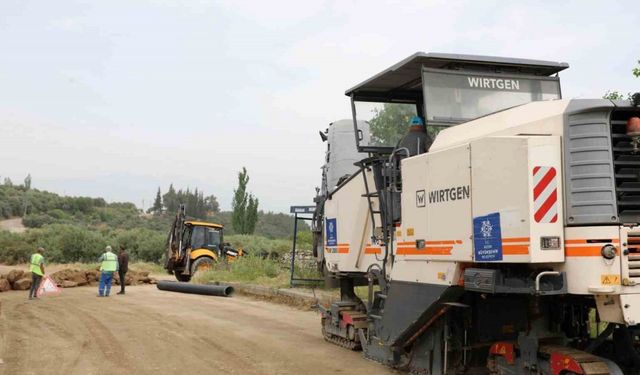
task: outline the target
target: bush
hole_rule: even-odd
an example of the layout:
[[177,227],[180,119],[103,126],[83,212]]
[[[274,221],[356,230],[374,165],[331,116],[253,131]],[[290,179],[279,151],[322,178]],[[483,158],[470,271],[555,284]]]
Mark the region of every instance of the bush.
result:
[[300,230],[302,231],[298,231],[297,240],[297,246],[296,244],[297,249],[311,250],[313,246],[312,244],[313,240],[313,235],[311,231],[312,230]]
[[275,253],[282,254],[290,251],[292,244],[290,240],[280,239],[270,239],[262,236],[252,235],[230,235],[225,237],[225,242],[230,242],[234,248],[241,248],[248,251],[250,254],[271,253]]
[[32,249],[42,245],[46,251],[45,256],[49,262],[59,262],[63,263],[72,262],[95,262],[106,246],[107,241],[101,233],[84,228],[71,225],[56,224],[52,225],[47,225],[43,227],[29,230],[24,237],[25,242],[29,244]]
[[7,264],[14,264],[27,262],[34,249],[27,243],[23,240],[21,235],[4,231],[0,231],[0,262]]
[[106,229],[100,230],[66,224],[53,224],[28,230],[25,234],[14,234],[0,230],[0,262],[9,263],[26,262],[33,250],[39,246],[43,246],[46,251],[45,256],[48,262],[70,263],[75,262],[96,262],[106,245],[111,245],[116,253],[120,244],[124,244],[129,252],[132,261],[160,262],[165,251],[165,233],[142,228],[123,230],[112,230]]
[[128,230],[120,231],[116,238],[118,245],[123,244],[127,248],[132,259],[147,262],[158,262],[161,260],[165,250],[166,235],[164,233],[142,228],[138,228]]
[[256,283],[263,285],[286,285],[288,282],[288,270],[284,268],[276,261],[267,259],[263,259],[257,256],[248,255],[237,259],[231,263],[219,263],[213,270],[203,273],[198,273],[194,279],[195,283],[207,283],[211,281]]
[[56,221],[69,220],[71,216],[60,209],[54,209],[47,212],[47,214],[52,218],[56,220]]
[[24,226],[31,228],[39,228],[47,224],[51,224],[56,220],[50,216],[46,214],[30,214],[25,216],[22,221]]

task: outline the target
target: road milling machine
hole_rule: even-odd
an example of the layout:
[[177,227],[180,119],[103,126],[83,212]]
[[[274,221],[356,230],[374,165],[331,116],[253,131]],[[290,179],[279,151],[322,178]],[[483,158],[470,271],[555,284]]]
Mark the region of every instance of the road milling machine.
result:
[[[335,186],[324,186],[318,193],[315,226],[323,269],[340,283],[341,300],[321,308],[324,339],[353,350],[362,349],[365,357],[415,374],[640,374],[640,128],[640,93],[631,100],[580,99],[562,100],[558,73],[569,64],[537,60],[431,53],[417,53],[345,92],[352,102],[354,140],[361,157],[354,172]],[[404,142],[416,129],[434,140],[421,145]],[[366,284],[368,298],[359,298],[353,287]]]

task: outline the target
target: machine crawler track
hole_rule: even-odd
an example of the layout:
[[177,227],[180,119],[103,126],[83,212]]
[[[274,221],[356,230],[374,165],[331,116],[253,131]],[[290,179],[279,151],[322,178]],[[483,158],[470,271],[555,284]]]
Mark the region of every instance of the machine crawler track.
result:
[[362,350],[362,346],[361,346],[360,342],[353,341],[339,336],[328,333],[323,326],[322,330],[323,338],[327,341],[341,347],[354,351],[358,351]]

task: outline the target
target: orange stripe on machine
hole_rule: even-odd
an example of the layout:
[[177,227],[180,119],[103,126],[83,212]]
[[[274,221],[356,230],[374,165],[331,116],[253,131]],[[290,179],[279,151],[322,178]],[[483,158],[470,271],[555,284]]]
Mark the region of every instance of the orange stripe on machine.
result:
[[[427,245],[449,245],[462,244],[462,240],[429,240],[423,242]],[[409,241],[407,242],[397,242],[398,247],[402,246],[411,245],[415,245],[417,241]]]
[[331,253],[346,254],[350,252],[350,248],[347,246],[339,246],[337,247],[325,247],[325,252],[327,253]]
[[420,249],[415,248],[417,247],[398,247],[396,251],[396,255],[446,255],[444,256],[450,255],[453,248],[453,246],[445,246],[443,247],[427,247]]
[[576,246],[574,247],[565,247],[565,255],[568,257],[597,257],[601,256],[601,246]]
[[528,243],[530,242],[530,238],[528,237],[515,237],[511,238],[503,238],[502,241],[504,243],[515,243],[524,242]]
[[578,244],[597,244],[616,243],[620,243],[619,239],[566,239],[565,241],[565,245]]
[[373,247],[367,246],[369,247],[365,247],[364,253],[367,254],[380,254],[382,253],[382,249],[379,247]]
[[[600,257],[601,255],[602,247],[607,244],[620,244],[620,239],[601,239],[565,239],[565,256],[570,257]],[[616,250],[619,255],[619,250],[616,246]]]
[[416,248],[416,241],[402,242],[397,243],[396,255],[429,255],[450,256],[454,246],[457,245],[462,244],[462,240],[430,240],[425,242],[424,240],[425,248]]
[[504,243],[502,247],[503,253],[503,255],[528,255],[529,253],[529,245],[504,245]]
[[510,238],[502,238],[502,245],[503,255],[528,255],[529,253],[530,237],[512,237]]

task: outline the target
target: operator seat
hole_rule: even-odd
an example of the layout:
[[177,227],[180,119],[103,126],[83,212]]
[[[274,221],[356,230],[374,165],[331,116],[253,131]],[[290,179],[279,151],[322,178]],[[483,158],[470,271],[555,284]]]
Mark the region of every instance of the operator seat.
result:
[[[428,151],[433,141],[426,132],[423,120],[418,116],[413,116],[410,122],[408,132],[398,143],[394,151],[394,161],[391,165],[392,170],[388,171],[388,175],[392,176],[391,181],[392,188],[386,201],[387,211],[390,215],[392,222],[396,223],[401,221],[401,196],[402,188],[401,165],[401,160],[405,158],[414,156],[425,153]],[[408,156],[406,151],[408,149]]]

